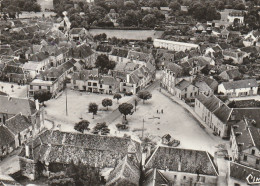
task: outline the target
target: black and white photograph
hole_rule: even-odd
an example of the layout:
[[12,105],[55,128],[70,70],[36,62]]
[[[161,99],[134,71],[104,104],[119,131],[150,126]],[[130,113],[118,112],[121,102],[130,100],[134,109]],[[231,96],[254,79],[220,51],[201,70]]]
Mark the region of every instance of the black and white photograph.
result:
[[260,0],[0,0],[0,186],[251,186],[260,186]]

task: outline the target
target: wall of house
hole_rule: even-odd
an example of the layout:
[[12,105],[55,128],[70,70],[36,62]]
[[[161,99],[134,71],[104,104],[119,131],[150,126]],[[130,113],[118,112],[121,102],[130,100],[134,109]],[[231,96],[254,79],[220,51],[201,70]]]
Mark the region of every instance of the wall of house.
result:
[[238,19],[239,21],[239,23],[243,24],[244,22],[244,17],[242,16],[232,16],[228,15],[227,20],[229,22],[233,23],[235,19]]
[[185,185],[190,185],[211,186],[217,186],[218,181],[218,177],[217,176],[199,175],[199,178],[197,174],[186,173],[184,172],[180,172],[160,170],[163,175],[168,179],[171,180],[170,183],[171,185],[171,181],[174,185],[178,186]]
[[250,88],[244,88],[238,89],[226,90],[223,84],[220,84],[218,87],[218,93],[223,93],[225,95],[232,97],[239,97],[244,96],[257,95],[258,89],[258,87],[253,87],[252,89]]
[[19,160],[21,172],[22,175],[32,180],[34,180],[36,177],[36,166],[33,160],[21,157],[19,157]]
[[164,48],[169,50],[178,51],[183,51],[190,50],[194,48],[199,48],[199,46],[194,44],[185,43],[179,42],[175,42],[167,40],[154,39],[153,45],[155,46],[153,47]]
[[130,59],[122,57],[111,55],[108,56],[110,61],[114,61],[120,63],[126,63],[132,61]]
[[[248,183],[247,182],[243,182],[239,180],[235,179],[234,179],[229,176],[228,181],[228,186],[248,186]],[[235,185],[238,184],[240,185]]]
[[[256,147],[253,147],[246,149],[241,152],[240,155],[240,163],[260,170],[260,152]],[[256,162],[258,159],[258,164],[256,164]],[[246,155],[246,161],[244,158]],[[252,151],[256,152],[254,153],[254,155]]]
[[224,123],[220,120],[213,114],[212,115],[212,122],[210,126],[214,132],[216,132],[219,136],[223,138],[223,137],[227,137],[228,136],[227,131],[228,127],[227,129],[227,124]]

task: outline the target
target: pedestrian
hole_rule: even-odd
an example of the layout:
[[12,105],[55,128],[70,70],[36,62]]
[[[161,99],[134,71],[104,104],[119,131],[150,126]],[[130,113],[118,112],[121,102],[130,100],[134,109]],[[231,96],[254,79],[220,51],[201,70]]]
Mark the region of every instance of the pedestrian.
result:
[[162,115],[163,113],[163,108],[161,111]]

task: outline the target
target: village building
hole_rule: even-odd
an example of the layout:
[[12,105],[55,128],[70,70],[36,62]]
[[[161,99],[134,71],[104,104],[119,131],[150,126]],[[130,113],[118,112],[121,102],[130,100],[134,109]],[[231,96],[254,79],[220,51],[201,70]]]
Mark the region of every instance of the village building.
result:
[[228,174],[229,172],[228,181],[228,185],[233,186],[242,186],[255,185],[259,185],[260,171],[250,167],[240,164],[239,163],[230,161],[229,164],[229,169]]
[[176,84],[174,88],[174,94],[172,95],[176,95],[179,99],[190,99],[194,98],[193,99],[199,94],[199,90],[198,87],[197,87],[190,82],[185,80],[184,78],[183,80]]
[[231,23],[233,23],[237,21],[239,24],[244,24],[244,15],[243,11],[234,10],[230,12],[227,17],[227,21]]
[[176,85],[177,84],[183,80],[185,80],[191,82],[192,82],[194,78],[193,76],[188,73],[190,72],[185,71],[184,68],[178,65],[173,63],[169,63],[165,68],[163,72],[162,85],[165,89],[167,89],[170,93],[174,95],[174,88]]
[[198,94],[205,94],[203,95],[209,96],[213,94],[214,92],[214,90],[204,81],[198,80],[200,81],[196,81],[196,78],[194,81],[195,88],[196,86],[198,89]]
[[[126,75],[122,80],[121,78],[119,87],[120,85],[119,91],[125,93],[130,93],[135,94],[146,87],[147,85],[153,81],[154,81],[155,75],[155,68],[152,64],[148,63],[147,64],[146,66],[142,66],[131,72],[126,74]],[[119,78],[121,77],[117,77],[115,78]]]
[[233,81],[237,79],[241,79],[242,78],[242,74],[240,73],[238,69],[230,69],[232,70],[227,70],[220,73],[219,76],[220,77],[224,80],[227,81]]
[[87,67],[92,68],[90,67],[95,67],[95,64],[97,57],[96,53],[92,51],[92,50],[89,45],[84,44],[80,44],[82,45],[78,45],[72,48],[70,48],[69,53],[69,58],[72,58],[77,61],[81,61],[80,60],[84,62],[86,66]]
[[84,28],[73,28],[68,32],[68,36],[70,40],[77,42],[82,42],[86,39],[87,35],[89,35],[88,31]]
[[70,60],[57,67],[51,67],[50,69],[46,70],[40,74],[38,78],[33,80],[29,85],[28,91],[28,95],[29,97],[33,97],[35,92],[43,90],[45,90],[49,92],[54,96],[56,96],[59,92],[63,90],[64,86],[64,82],[68,76],[69,74],[73,72],[75,67],[74,64],[77,62],[73,59]]
[[121,48],[117,48],[115,46],[112,50],[111,54],[109,54],[109,60],[114,61],[118,63],[122,62],[125,63],[129,62],[130,60],[131,59],[127,58],[128,54],[128,49]]
[[258,41],[260,37],[260,31],[256,30],[253,30],[247,34],[244,38],[243,43],[246,47],[251,46],[256,46],[256,44]]
[[237,162],[244,165],[260,170],[260,129],[256,127],[256,121],[245,117],[241,121],[232,124],[231,130],[230,141],[232,153],[232,159]]
[[72,79],[71,83],[72,87],[76,90],[92,92],[96,93],[100,93],[111,94],[115,93],[119,91],[119,87],[118,83],[114,77],[110,76],[103,76],[99,74],[98,69],[93,69],[91,70],[83,70],[78,72],[74,72],[73,76],[72,74]]
[[183,51],[190,50],[195,48],[199,49],[199,45],[191,43],[178,42],[174,41],[158,39],[154,39],[154,42],[153,43],[154,47],[159,48],[163,48],[174,51]]
[[245,52],[237,50],[231,49],[225,49],[225,51],[224,49],[222,53],[224,57],[224,59],[228,60],[231,59],[232,59],[234,63],[239,64],[243,63],[243,58],[247,57],[248,55],[249,57],[249,54]]
[[12,65],[8,64],[7,65],[6,64],[2,70],[2,72],[0,72],[0,77],[1,79],[6,81],[15,83],[24,84],[27,82],[27,76],[22,67],[16,65]]
[[146,65],[148,62],[153,65],[155,65],[155,59],[154,59],[152,54],[145,53],[141,52],[137,52],[137,51],[130,50],[128,53],[127,57],[129,60],[129,61],[137,64],[146,66]]
[[232,97],[236,97],[247,96],[257,95],[258,89],[258,84],[256,80],[254,79],[248,79],[246,80],[240,80],[236,81],[226,82],[221,83],[218,87],[218,93]]
[[143,183],[144,186],[153,186],[162,185],[169,186],[173,184],[178,185],[199,185],[216,186],[218,182],[218,169],[214,161],[214,159],[208,152],[204,151],[200,151],[187,149],[183,149],[167,147],[160,146],[156,148],[156,149],[148,159],[145,164],[145,179]]
[[195,100],[195,105],[194,109],[195,111],[199,116],[206,124],[212,128],[213,128],[212,119],[213,116],[213,112],[217,110],[223,103],[223,102],[214,95],[207,96],[203,94],[201,94],[197,96]]
[[11,132],[10,131],[4,124],[0,123],[0,156],[1,158],[12,152],[15,148],[15,138],[13,133]]
[[[124,169],[123,167],[118,167],[118,164],[123,164],[127,161],[127,167],[130,163],[133,164],[140,165],[141,159],[141,148],[140,143],[135,141],[130,138],[126,138],[110,136],[104,136],[98,135],[63,132],[56,130],[51,131],[47,130],[34,139],[32,143],[27,144],[29,151],[23,149],[21,156],[29,160],[31,159],[34,163],[41,162],[45,165],[46,170],[43,172],[47,173],[55,172],[64,171],[64,167],[74,161],[77,165],[78,161],[93,168],[101,170],[106,169],[114,175],[115,171],[118,173]],[[121,178],[123,179],[129,180],[129,177]],[[113,176],[110,177],[117,179],[119,177]],[[114,180],[108,179],[111,184]],[[130,180],[132,182],[138,179]],[[138,172],[132,172],[135,174]],[[105,178],[107,180],[107,174]]]

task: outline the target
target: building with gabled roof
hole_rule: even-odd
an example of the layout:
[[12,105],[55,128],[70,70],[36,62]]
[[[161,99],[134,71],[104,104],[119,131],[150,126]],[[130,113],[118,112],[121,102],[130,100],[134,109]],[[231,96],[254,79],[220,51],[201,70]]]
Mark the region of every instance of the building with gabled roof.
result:
[[112,51],[109,55],[108,58],[109,56],[109,60],[114,61],[119,63],[123,63],[121,62],[126,63],[131,61],[129,60],[131,59],[127,58],[129,50],[125,48],[115,47],[113,47]]
[[145,164],[146,179],[151,178],[144,181],[145,185],[157,185],[153,183],[155,181],[151,177],[158,177],[160,181],[164,184],[169,185],[174,184],[179,185],[191,183],[192,185],[200,183],[209,186],[217,185],[218,179],[218,169],[215,163],[214,164],[214,159],[208,152],[204,151],[186,149],[158,146],[156,149],[148,159]]
[[229,162],[229,169],[228,173],[229,173],[228,181],[228,185],[238,185],[242,186],[255,185],[259,185],[260,171],[251,167],[240,164],[236,162]]
[[239,71],[238,69],[229,69],[231,70],[227,70],[220,73],[219,75],[223,80],[232,81],[238,78],[241,78],[242,76],[242,75]]
[[244,117],[243,119],[238,122],[232,124],[231,130],[230,143],[231,143],[232,155],[233,160],[241,164],[260,170],[260,129],[255,127],[256,123],[256,121],[255,120],[251,120]]
[[[127,163],[125,167],[127,173],[129,168],[130,163],[140,165],[141,159],[141,147],[140,143],[135,141],[130,138],[126,138],[110,136],[105,136],[89,134],[85,134],[68,132],[63,132],[56,130],[52,131],[48,130],[41,134],[30,143],[26,144],[28,145],[30,154],[26,154],[25,148],[21,151],[21,156],[31,159],[35,162],[41,161],[46,166],[46,170],[50,172],[55,172],[64,170],[64,166],[69,165],[72,161],[76,164],[80,162],[91,167],[101,170],[106,168],[111,170],[116,169],[118,164],[123,161]],[[123,159],[128,156],[130,158]],[[125,172],[123,167],[122,166],[123,172]],[[134,168],[131,164],[131,168]],[[128,180],[130,178],[124,178]]]
[[15,137],[14,135],[4,124],[0,123],[0,157],[2,157],[8,154],[14,150],[16,146],[15,145]]
[[199,45],[191,43],[178,42],[169,40],[155,39],[154,40],[153,45],[155,46],[153,47],[160,48],[164,48],[169,50],[178,51],[183,51],[190,50],[194,48],[198,48],[199,50]]
[[258,84],[256,80],[254,79],[248,79],[244,80],[241,80],[229,82],[224,82],[219,85],[218,86],[218,93],[223,93],[221,94],[226,95],[232,97],[239,97],[244,96],[257,95],[258,89]]
[[130,59],[131,62],[141,65],[145,65],[145,67],[148,62],[154,65],[155,65],[155,60],[152,54],[151,53],[147,53],[141,52],[130,50],[128,53],[127,58]]
[[219,108],[223,103],[223,102],[214,95],[207,96],[203,94],[201,94],[197,96],[195,100],[195,105],[194,109],[195,111],[199,116],[208,126],[212,126],[212,122],[213,112]]
[[183,80],[176,84],[174,88],[174,95],[175,95],[180,99],[192,99],[199,94],[199,91],[198,87],[197,87],[190,82],[185,80],[184,78]]
[[135,159],[132,158],[128,156],[126,156],[121,160],[115,168],[116,169],[112,170],[110,174],[106,183],[106,186],[117,186],[124,185],[139,186],[141,173],[141,168],[139,162]]

